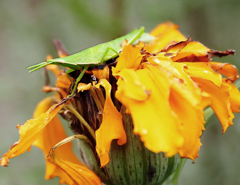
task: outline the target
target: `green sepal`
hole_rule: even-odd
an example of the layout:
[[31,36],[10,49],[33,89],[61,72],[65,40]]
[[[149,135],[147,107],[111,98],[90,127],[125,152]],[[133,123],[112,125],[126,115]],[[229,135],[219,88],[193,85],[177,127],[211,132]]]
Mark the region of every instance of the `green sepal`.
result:
[[92,171],[100,178],[102,182],[106,184],[110,184],[110,182],[101,170],[98,164],[91,148],[87,142],[85,140],[79,139],[78,141],[80,155],[81,157],[81,161]]

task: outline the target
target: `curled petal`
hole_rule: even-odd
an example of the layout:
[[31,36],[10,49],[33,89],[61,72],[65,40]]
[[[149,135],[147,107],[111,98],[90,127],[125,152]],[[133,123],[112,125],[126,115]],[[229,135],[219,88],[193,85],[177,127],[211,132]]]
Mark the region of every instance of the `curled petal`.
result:
[[209,62],[209,63],[212,69],[222,74],[227,77],[227,78],[233,82],[239,78],[238,69],[236,68],[237,67],[228,63],[211,62]]
[[68,89],[70,87],[71,83],[70,79],[69,78],[65,72],[62,71],[64,70],[60,71],[59,72],[57,76],[56,87],[62,88],[64,89]]
[[211,81],[216,85],[219,87],[222,85],[222,78],[221,74],[214,72],[212,68],[210,67],[209,63],[204,62],[200,62],[196,63],[186,62],[184,67],[184,71],[186,71],[186,72],[189,76],[193,76],[198,77]]
[[[138,76],[133,69],[123,69],[121,72],[116,75],[116,76],[120,76],[122,78],[116,83],[118,84],[118,88],[123,88],[124,90],[124,96],[128,97],[128,98],[137,100],[139,101],[143,101],[149,98],[151,92],[146,89],[146,88],[141,82]],[[120,83],[125,85],[119,85]],[[125,82],[122,82],[123,81]]]
[[[48,180],[55,177],[59,177],[60,179],[59,183],[61,184],[65,183],[68,184],[72,184],[73,182],[66,173],[56,166],[51,163],[47,157],[48,154],[51,148],[59,142],[67,137],[67,134],[66,134],[62,125],[59,118],[55,116],[44,129],[44,130],[33,144],[35,146],[39,148],[43,151],[45,157],[46,163],[46,170],[45,179]],[[77,164],[79,164],[80,163],[78,159],[72,150],[72,143],[68,143],[58,149],[57,152],[58,156],[60,156],[64,159],[68,159],[68,160]],[[43,113],[44,113],[51,107],[52,103],[51,99],[47,98],[39,103],[34,113],[33,119],[38,117]]]
[[54,91],[57,92],[59,91],[59,89],[55,87],[45,86],[43,86],[42,91],[46,92],[47,93]]
[[64,46],[60,40],[56,39],[54,40],[53,41],[53,42],[57,50],[58,54],[59,57],[62,58],[68,56],[69,56],[69,54],[66,50]]
[[210,81],[205,79],[196,77],[192,77],[192,78],[198,85],[201,89],[211,95],[212,99],[212,103],[210,105],[211,107],[214,111],[220,121],[222,125],[222,129],[224,134],[226,130],[229,126],[233,125],[232,120],[234,117],[233,113],[230,107],[230,86],[223,82],[220,88],[216,85]]
[[178,29],[179,26],[174,24],[171,22],[165,22],[167,23],[160,24],[154,29],[150,32],[150,34],[158,38],[149,44],[145,44],[147,45],[143,48],[146,50],[151,53],[156,53],[160,51],[164,48],[168,47],[168,46],[176,43],[182,41],[186,40],[186,37],[182,35],[180,31]]
[[51,150],[48,156],[48,160],[57,168],[60,169],[68,175],[71,180],[71,182],[67,184],[70,185],[76,185],[80,184],[89,185],[101,185],[101,182],[99,178],[91,171],[86,167],[77,163],[69,162],[71,161],[64,160],[57,155],[55,154],[53,150]]
[[[161,57],[160,59],[158,55],[157,57],[153,57],[148,59],[148,62],[152,63],[156,62],[161,69],[159,70],[166,71],[169,75],[172,86],[172,88],[176,88],[179,93],[181,92],[182,96],[184,96],[186,100],[194,106],[198,105],[201,100],[201,89],[197,87],[197,86],[194,82],[185,71],[185,68],[187,68],[187,65],[183,63],[176,63],[169,61],[164,61]],[[147,66],[149,65],[144,65]]]
[[[172,58],[173,61],[179,61],[181,58],[181,61],[189,62],[200,61],[204,60],[205,61],[209,61],[208,55],[208,51],[210,51],[211,50],[199,42],[195,41],[192,41],[188,43],[182,50],[178,52],[177,56],[173,57]],[[204,58],[201,58],[202,57]]]
[[104,106],[103,115],[103,119],[102,123],[100,127],[96,132],[96,150],[100,158],[101,165],[102,167],[107,165],[108,164],[110,160],[109,156],[109,152],[111,145],[112,140],[117,139],[118,139],[118,144],[121,145],[125,144],[127,140],[125,131],[124,130],[122,121],[122,117],[114,105],[111,99],[111,87],[109,83],[104,79],[103,79],[96,85],[95,85],[98,89],[100,85],[104,87],[105,88],[106,96],[106,100]]
[[[28,120],[24,125],[18,125],[17,127],[19,130],[20,137],[19,141],[18,141],[11,146],[10,150],[6,153],[4,155],[0,160],[1,165],[6,167],[9,162],[9,158],[10,159],[19,155],[23,153],[27,150],[30,151],[31,146],[39,137],[42,133],[44,129],[47,125],[55,116],[58,112],[62,109],[63,105],[56,107],[53,104],[48,110],[48,111],[42,114],[38,117],[37,118]],[[47,98],[45,101],[48,103],[53,100],[51,99],[53,98]]]
[[[122,75],[119,79],[120,83],[118,81],[118,89],[116,93],[116,98],[122,102],[126,106],[128,111],[131,115],[133,119],[134,125],[134,133],[140,135],[140,139],[144,142],[145,147],[154,152],[164,152],[168,156],[172,156],[177,153],[179,147],[181,147],[183,142],[183,137],[179,133],[180,122],[178,120],[176,115],[171,109],[169,103],[170,83],[168,75],[162,71],[157,69],[152,72],[148,69],[142,69],[135,72],[138,78],[143,85],[146,86],[146,89],[151,90],[151,95],[146,100],[140,101],[132,96],[131,98],[125,95],[129,89],[124,88],[125,84],[132,82],[132,86],[135,86],[134,80],[129,79]],[[122,77],[128,80],[121,80]]]
[[78,92],[82,91],[80,92],[82,92],[86,90],[89,90],[91,86],[91,83],[87,84],[83,83],[79,83],[77,87]]
[[139,44],[134,46],[130,45],[125,45],[123,48],[122,52],[119,56],[117,66],[112,68],[113,75],[114,74],[115,74],[122,70],[122,69],[126,68],[128,69],[132,69],[136,70],[139,66],[141,62],[142,58],[142,56],[140,52],[142,49],[144,45],[144,43],[140,42]]
[[215,56],[220,57],[231,55],[235,55],[235,50],[229,49],[231,50],[221,51],[214,50],[213,49],[208,52],[210,57],[211,57],[211,58]]
[[180,27],[177,25],[176,25],[169,21],[168,21],[164,23],[162,23],[160,24],[153,29],[150,33],[152,36],[158,37],[172,29],[176,30]]
[[200,104],[195,106],[191,105],[184,95],[176,89],[172,89],[171,92],[170,97],[169,99],[172,110],[178,115],[179,120],[181,120],[181,126],[179,130],[179,131],[184,139],[183,145],[178,149],[178,152],[180,156],[185,158],[189,158],[193,160],[198,157],[198,155],[199,149],[201,145],[200,138],[204,129],[204,114],[203,110],[206,106],[204,104]]
[[240,112],[240,93],[238,89],[232,82],[232,81],[225,79],[223,79],[223,83],[229,86],[230,90],[229,89],[230,95],[230,104],[231,104],[230,106],[232,111],[235,112]]
[[109,67],[107,66],[105,66],[104,69],[100,70],[101,69],[93,69],[92,72],[94,76],[98,79],[104,79],[109,80]]
[[161,52],[176,53],[183,49],[191,40],[191,37],[188,37],[188,39],[184,41],[181,41],[175,44],[170,45],[166,48],[162,49]]

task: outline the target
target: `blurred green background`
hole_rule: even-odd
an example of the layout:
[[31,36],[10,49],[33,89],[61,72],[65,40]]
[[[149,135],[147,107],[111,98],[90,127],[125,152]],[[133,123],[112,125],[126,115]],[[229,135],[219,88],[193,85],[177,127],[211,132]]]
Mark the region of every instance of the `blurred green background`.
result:
[[[29,74],[26,67],[44,60],[47,54],[51,54],[56,58],[56,52],[52,43],[52,39],[59,38],[63,42],[69,52],[73,53],[102,42],[108,41],[141,26],[145,27],[148,32],[160,23],[169,20],[180,25],[180,29],[185,36],[191,35],[192,40],[198,40],[210,48],[217,50],[236,49],[238,54],[240,47],[240,0],[203,0],[199,1],[187,0],[130,0],[126,1],[116,0],[97,1],[89,0],[18,0],[0,0],[0,7],[0,118],[0,155],[4,154],[9,148],[11,144],[18,140],[18,131],[15,127],[18,123],[22,124],[31,117],[36,104],[47,95],[40,91],[44,82],[42,70]],[[211,123],[203,135],[199,158],[195,160],[195,165],[189,160],[185,166],[178,185],[233,185],[240,184],[240,162],[239,158],[240,152],[240,116],[234,119],[235,125],[229,128],[223,136],[222,129],[217,119],[213,118]],[[45,165],[43,155],[39,149],[33,147],[31,153],[26,153],[11,160],[8,168],[0,167],[0,185],[27,185],[58,184],[57,178],[51,181],[44,181]],[[238,55],[215,59],[215,60],[235,64],[239,69],[240,65]]]

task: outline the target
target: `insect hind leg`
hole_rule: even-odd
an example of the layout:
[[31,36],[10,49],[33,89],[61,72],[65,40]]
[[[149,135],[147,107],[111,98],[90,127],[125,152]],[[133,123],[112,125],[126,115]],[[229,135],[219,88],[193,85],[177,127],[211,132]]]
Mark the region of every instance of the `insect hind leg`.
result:
[[66,74],[70,80],[71,82],[70,90],[71,89],[72,90],[73,89],[73,85],[74,83],[72,79],[69,74],[70,73],[76,71],[73,69],[68,69],[66,72]]
[[[67,98],[72,97],[74,94],[76,90],[78,84],[82,78],[87,69],[88,69],[89,65],[88,65],[84,66],[84,67],[82,71],[76,80],[76,81],[72,90],[71,94],[67,96]],[[72,85],[71,86],[72,88]]]
[[99,64],[97,65],[101,65],[102,63],[115,57],[115,56],[110,57],[112,58],[106,58],[106,57],[110,50],[112,50],[115,54],[116,52],[116,56],[120,55],[119,54],[119,52],[118,52],[112,48],[111,47],[107,47],[104,53],[103,52],[103,56]]

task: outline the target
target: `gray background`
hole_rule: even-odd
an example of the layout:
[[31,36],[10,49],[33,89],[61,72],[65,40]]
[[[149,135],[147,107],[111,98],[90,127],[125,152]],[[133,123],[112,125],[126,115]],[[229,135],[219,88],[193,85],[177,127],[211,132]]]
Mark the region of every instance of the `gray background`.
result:
[[[25,68],[30,65],[43,61],[48,53],[56,57],[56,53],[51,39],[60,38],[70,53],[73,53],[124,34],[143,25],[148,32],[158,24],[169,20],[180,25],[180,29],[185,36],[191,35],[192,40],[198,40],[210,48],[218,50],[234,49],[238,52],[240,48],[240,10],[240,0],[203,0],[199,1],[189,0],[137,0],[119,1],[109,0],[103,1],[65,0],[0,0],[0,98],[0,155],[4,154],[9,148],[11,144],[18,140],[18,131],[15,127],[18,123],[22,124],[31,117],[36,104],[47,95],[41,91],[44,80],[41,70],[30,74]],[[211,123],[203,135],[199,158],[192,165],[189,159],[183,171],[179,183],[181,185],[233,185],[240,184],[240,163],[239,159],[240,151],[239,143],[240,131],[240,117],[234,119],[235,125],[229,128],[223,136],[222,129],[217,119],[213,118]],[[31,153],[26,153],[11,160],[8,168],[0,167],[0,185],[27,185],[58,184],[57,178],[51,181],[44,181],[45,163],[41,151],[33,146]],[[238,55],[214,60],[235,64],[239,68],[239,57]]]

